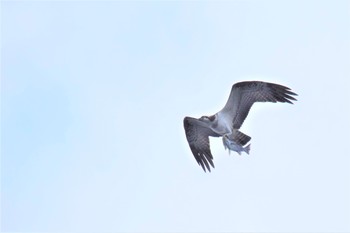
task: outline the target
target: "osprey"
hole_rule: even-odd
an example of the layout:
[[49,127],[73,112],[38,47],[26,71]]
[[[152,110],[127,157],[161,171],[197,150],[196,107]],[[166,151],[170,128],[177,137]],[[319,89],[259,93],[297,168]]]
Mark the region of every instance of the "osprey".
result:
[[292,92],[290,88],[277,84],[259,81],[247,81],[233,84],[230,95],[226,104],[222,110],[211,116],[203,116],[198,119],[190,117],[184,117],[184,127],[188,143],[193,154],[197,162],[203,169],[206,173],[206,168],[210,173],[210,164],[214,169],[213,157],[210,150],[209,140],[209,136],[216,137],[222,137],[225,149],[233,150],[240,154],[243,151],[249,155],[250,145],[244,146],[250,141],[251,137],[239,131],[252,106],[256,102],[279,102],[292,104],[292,100],[297,101],[293,96],[297,95],[296,93]]

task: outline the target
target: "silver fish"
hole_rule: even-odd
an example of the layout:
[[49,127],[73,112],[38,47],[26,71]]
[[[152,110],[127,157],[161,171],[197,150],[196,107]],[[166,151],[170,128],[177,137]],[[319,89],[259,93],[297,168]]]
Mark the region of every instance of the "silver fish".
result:
[[231,140],[227,134],[222,137],[223,141],[224,147],[229,150],[229,155],[231,150],[237,152],[240,156],[242,151],[248,154],[249,154],[250,148],[251,143],[245,147],[242,145],[238,143],[233,140]]

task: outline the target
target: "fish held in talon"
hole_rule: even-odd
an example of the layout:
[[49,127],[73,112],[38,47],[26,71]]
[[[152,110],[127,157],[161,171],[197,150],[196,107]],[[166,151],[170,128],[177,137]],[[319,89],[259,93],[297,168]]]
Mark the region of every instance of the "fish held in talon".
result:
[[234,151],[241,155],[241,152],[245,152],[245,153],[249,154],[250,148],[250,144],[245,147],[242,145],[238,143],[233,140],[230,140],[227,135],[224,135],[222,138],[225,149],[228,149],[230,155],[230,151]]
[[239,154],[243,152],[249,154],[250,150],[250,145],[244,146],[250,141],[251,137],[239,131],[249,112],[254,103],[257,102],[287,103],[291,104],[297,100],[293,97],[298,95],[290,90],[292,89],[285,86],[278,84],[259,81],[244,81],[233,85],[227,102],[221,110],[213,115],[209,116],[203,116],[199,118],[185,117],[183,121],[186,137],[190,148],[195,159],[206,173],[208,169],[209,173],[214,166],[213,157],[210,149],[209,136],[214,137],[223,137],[223,141],[224,147],[230,150],[235,151]]

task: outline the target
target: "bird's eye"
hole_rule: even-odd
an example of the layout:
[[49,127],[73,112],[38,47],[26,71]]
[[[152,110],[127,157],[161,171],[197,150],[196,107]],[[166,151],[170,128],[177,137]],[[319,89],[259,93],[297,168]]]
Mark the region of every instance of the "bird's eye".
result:
[[215,115],[211,115],[213,116],[209,116],[208,118],[210,121],[214,121],[215,119]]

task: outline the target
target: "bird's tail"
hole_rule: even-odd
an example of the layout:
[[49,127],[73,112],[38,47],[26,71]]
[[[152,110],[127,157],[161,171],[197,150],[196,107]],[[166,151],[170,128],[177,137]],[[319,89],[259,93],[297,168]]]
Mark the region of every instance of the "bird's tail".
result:
[[238,130],[234,130],[230,136],[229,134],[229,137],[230,139],[235,141],[237,143],[243,146],[244,145],[248,143],[251,139],[251,137],[243,133]]
[[250,148],[251,144],[250,144],[248,145],[247,146],[243,148],[244,152],[246,152],[248,155],[250,151]]

